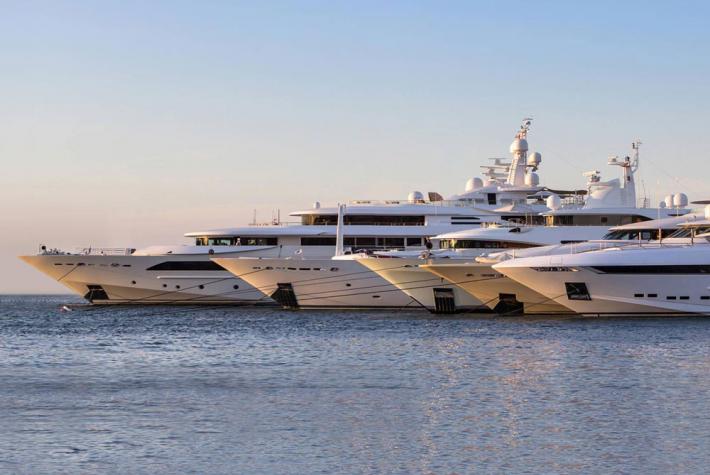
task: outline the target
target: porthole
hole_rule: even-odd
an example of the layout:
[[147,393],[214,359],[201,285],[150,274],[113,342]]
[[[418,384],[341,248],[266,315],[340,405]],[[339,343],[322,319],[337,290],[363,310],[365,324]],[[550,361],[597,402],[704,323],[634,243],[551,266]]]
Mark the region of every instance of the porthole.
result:
[[641,298],[645,295],[642,293],[637,293],[633,295],[635,296],[633,297],[637,298]]
[[689,300],[689,296],[680,296],[679,299],[682,300]]
[[167,288],[167,284],[162,284],[163,289],[164,288]]
[[203,289],[205,288],[204,285],[203,286],[202,284],[197,287],[202,290]]
[[657,298],[658,295],[655,293],[651,293],[646,296],[649,298]]
[[134,280],[132,280],[131,283],[132,285],[136,285],[136,281]]
[[466,277],[474,277],[474,274],[468,273],[467,272]]
[[666,296],[667,300],[676,300],[676,296],[667,296],[667,298]]
[[351,287],[351,283],[346,283],[346,287]]
[[180,289],[181,288],[180,285],[176,285],[175,287],[176,289]]
[[378,295],[377,295],[373,295],[372,298],[374,299],[378,299],[382,297]]
[[235,290],[239,289],[239,285],[233,285],[233,289]]

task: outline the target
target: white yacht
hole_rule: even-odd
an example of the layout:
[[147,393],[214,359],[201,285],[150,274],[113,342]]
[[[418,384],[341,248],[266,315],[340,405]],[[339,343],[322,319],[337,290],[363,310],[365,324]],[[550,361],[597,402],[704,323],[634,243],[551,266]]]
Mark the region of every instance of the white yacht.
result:
[[652,242],[660,236],[668,241],[683,243],[688,242],[687,238],[668,238],[677,231],[679,225],[697,218],[697,214],[633,223],[612,228],[602,239],[577,243],[556,244],[532,248],[507,250],[476,257],[473,261],[437,260],[423,264],[420,268],[447,282],[451,283],[453,287],[474,297],[490,309],[498,313],[553,314],[560,313],[571,313],[569,309],[498,272],[492,265],[511,259],[526,257],[571,253]]
[[[638,151],[640,143],[633,143],[634,155],[621,160],[613,156],[609,161],[609,165],[621,167],[622,178],[603,182],[598,171],[585,173],[588,178],[586,198],[581,208],[575,198],[565,203],[555,194],[546,197],[550,211],[543,213],[546,225],[523,225],[508,223],[493,223],[474,229],[463,230],[441,235],[434,238],[441,249],[417,255],[407,251],[397,251],[356,260],[404,292],[420,305],[438,313],[446,313],[494,308],[498,311],[509,303],[510,295],[499,301],[497,292],[492,297],[488,291],[496,287],[494,280],[501,276],[490,268],[491,264],[470,262],[476,257],[492,251],[507,249],[514,253],[526,248],[574,243],[611,238],[608,234],[610,226],[639,223],[641,229],[647,229],[650,219],[683,215],[688,212],[687,199],[682,193],[677,195],[678,206],[673,205],[672,199],[668,206],[653,208],[643,207],[647,200],[642,200],[642,207],[637,207],[635,176],[639,161]],[[535,309],[544,313],[561,310],[556,304],[546,305],[538,302]],[[456,277],[452,280],[432,270],[437,264],[445,267],[447,273],[454,272]],[[486,288],[486,292],[473,293],[470,289],[478,286]]]
[[[710,247],[707,242],[710,237],[710,209],[706,211],[707,219],[690,221],[679,226],[682,230],[662,242],[609,248],[601,250],[512,259],[493,265],[494,270],[575,313],[596,315],[613,314],[639,314],[710,313]],[[677,237],[686,243],[672,242]]]
[[[283,305],[290,307],[399,307],[410,305],[418,306],[417,302],[381,277],[358,264],[366,255],[357,251],[364,250],[359,241],[349,238],[348,217],[352,212],[350,204],[344,216],[345,247],[351,249],[351,253],[333,258],[314,259],[300,254],[278,258],[267,256],[231,258],[226,256],[215,259],[217,263]],[[509,163],[497,158],[488,169],[489,180],[485,183],[479,178],[468,180],[466,193],[450,197],[449,203],[465,203],[488,212],[488,221],[501,220],[518,225],[540,222],[542,211],[548,210],[544,195],[551,192],[539,185],[539,179],[536,173],[541,161],[540,153],[528,153],[527,136],[530,124],[527,120],[517,133],[510,147],[512,158]],[[467,228],[478,227],[485,220],[455,220],[447,217],[445,226],[427,226],[428,237],[453,231],[459,223]],[[422,249],[407,249],[402,246],[389,246],[418,255]]]
[[[312,209],[290,213],[299,223],[282,223],[278,219],[268,224],[186,233],[186,237],[194,241],[188,245],[111,249],[90,247],[74,250],[53,249],[43,245],[37,255],[20,256],[23,260],[93,303],[188,303],[195,304],[272,302],[269,298],[245,281],[231,274],[210,260],[214,257],[254,256],[285,259],[328,258],[334,254],[337,207],[326,208],[315,202]],[[513,160],[494,159],[493,164],[484,166],[485,182],[479,178],[467,180],[465,192],[444,200],[439,193],[412,192],[407,199],[382,201],[360,200],[348,205],[344,218],[345,246],[359,250],[399,249],[419,251],[425,249],[425,239],[438,234],[502,219],[518,222],[528,222],[546,208],[543,198],[527,196],[544,191],[536,172],[541,160],[540,153],[529,153],[526,138],[531,122],[526,119],[517,135]]]

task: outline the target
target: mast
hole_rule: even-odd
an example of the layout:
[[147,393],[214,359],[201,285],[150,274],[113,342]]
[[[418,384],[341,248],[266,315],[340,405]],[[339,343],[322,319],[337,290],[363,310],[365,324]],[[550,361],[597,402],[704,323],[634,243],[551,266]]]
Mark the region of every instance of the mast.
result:
[[336,230],[336,237],[335,256],[340,256],[344,255],[344,239],[343,235],[344,213],[346,205],[342,204],[338,204],[338,216]]
[[512,162],[510,166],[507,183],[516,186],[525,186],[525,177],[527,169],[527,158],[528,144],[526,139],[532,120],[531,118],[525,118],[510,147],[510,152],[513,156]]

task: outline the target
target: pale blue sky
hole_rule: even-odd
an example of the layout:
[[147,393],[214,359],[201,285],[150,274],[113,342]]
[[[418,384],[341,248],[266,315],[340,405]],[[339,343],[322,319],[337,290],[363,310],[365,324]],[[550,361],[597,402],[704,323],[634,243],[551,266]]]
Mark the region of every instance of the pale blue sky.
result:
[[454,194],[488,157],[504,155],[522,116],[534,116],[530,146],[543,154],[542,182],[552,186],[583,186],[582,171],[598,168],[608,176],[617,171],[603,165],[609,154],[626,154],[633,138],[642,138],[642,178],[654,202],[668,191],[687,191],[693,199],[707,198],[706,122],[710,65],[710,9],[705,2],[337,2],[20,2],[0,2],[0,214],[3,232],[0,254],[0,292],[60,292],[64,288],[21,263],[15,256],[34,252],[40,242],[55,246],[127,246],[183,242],[183,232],[200,228],[244,224],[256,208],[262,220],[270,218],[272,209],[307,208],[314,199],[327,203],[359,198],[399,198],[414,189]]

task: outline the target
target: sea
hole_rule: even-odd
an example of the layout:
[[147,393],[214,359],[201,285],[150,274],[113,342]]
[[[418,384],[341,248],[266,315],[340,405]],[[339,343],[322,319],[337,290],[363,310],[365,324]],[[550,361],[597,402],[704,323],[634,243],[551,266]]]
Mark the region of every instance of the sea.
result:
[[466,315],[443,317],[416,310],[360,311],[299,311],[246,307],[118,307],[64,306],[81,302],[72,296],[1,296],[0,301],[0,473],[129,473],[309,474],[620,473],[708,473],[710,469],[710,318],[579,318]]

